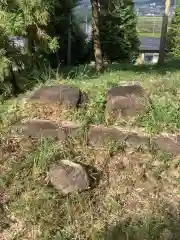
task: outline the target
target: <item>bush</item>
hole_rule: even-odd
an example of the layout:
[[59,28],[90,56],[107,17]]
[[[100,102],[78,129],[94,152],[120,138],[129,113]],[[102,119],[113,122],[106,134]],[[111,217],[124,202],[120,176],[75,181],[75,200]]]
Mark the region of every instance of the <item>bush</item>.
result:
[[180,6],[178,6],[175,11],[175,14],[172,21],[168,34],[167,49],[170,55],[176,58],[179,58],[180,56]]
[[[22,81],[25,73],[27,80],[31,81],[27,75],[29,76],[34,69],[39,67],[39,64],[50,64],[54,67],[57,67],[58,63],[66,62],[67,54],[67,32],[69,23],[68,20],[68,13],[73,9],[77,2],[77,0],[69,1],[57,1],[59,0],[51,1],[49,0],[45,1],[41,0],[19,1],[9,1],[5,0],[0,5],[0,94],[5,93],[7,86],[9,93],[12,89],[15,93],[19,92],[18,86],[21,86],[22,91]],[[76,22],[73,19],[72,30],[72,64],[76,64],[83,61],[87,52],[87,47],[85,41],[85,34],[80,29]],[[10,39],[17,36],[26,39],[26,42],[23,51],[13,46],[13,45]],[[19,73],[13,71],[14,67],[23,66],[24,70]]]
[[13,70],[13,68],[17,68],[17,69],[22,65],[23,61],[23,56],[18,48],[14,47],[13,43],[7,35],[4,29],[1,26],[0,31],[0,93],[4,92],[3,91],[4,85],[7,85],[5,84],[10,83],[14,94],[15,94],[19,91],[18,86],[16,82],[15,74]]

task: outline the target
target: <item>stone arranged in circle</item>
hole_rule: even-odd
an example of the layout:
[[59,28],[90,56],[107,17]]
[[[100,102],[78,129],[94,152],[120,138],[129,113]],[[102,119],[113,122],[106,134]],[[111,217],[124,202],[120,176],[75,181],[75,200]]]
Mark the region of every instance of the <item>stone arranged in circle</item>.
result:
[[32,101],[38,101],[46,103],[47,102],[57,103],[65,107],[72,108],[76,108],[85,103],[88,99],[86,94],[82,92],[77,88],[69,85],[63,84],[62,85],[46,86],[39,89],[34,92],[31,96],[29,100]]
[[51,184],[58,190],[58,192],[65,195],[73,192],[85,190],[89,188],[89,179],[85,169],[79,164],[73,162],[69,160],[61,160],[59,164],[57,165],[52,166],[49,171],[49,176]]
[[139,85],[130,85],[132,86],[126,85],[128,86],[120,86],[111,88],[107,93],[106,100],[107,100],[106,107],[106,119],[113,118],[119,119],[123,117],[131,117],[136,116],[144,111],[148,108],[148,99],[143,88]]

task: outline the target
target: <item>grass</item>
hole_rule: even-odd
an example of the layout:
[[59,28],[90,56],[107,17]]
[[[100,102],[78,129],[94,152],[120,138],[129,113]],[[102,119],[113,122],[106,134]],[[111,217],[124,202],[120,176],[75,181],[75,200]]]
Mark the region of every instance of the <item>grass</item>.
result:
[[[94,240],[160,240],[171,239],[175,240],[180,238],[180,229],[179,225],[180,217],[179,195],[180,191],[179,182],[180,176],[179,159],[165,153],[157,152],[153,149],[127,152],[121,147],[115,145],[110,145],[105,149],[96,150],[83,144],[79,147],[78,143],[74,140],[65,144],[57,144],[51,139],[43,139],[36,141],[29,139],[25,140],[17,137],[13,137],[10,131],[10,125],[20,120],[25,120],[33,118],[47,118],[53,120],[71,120],[79,122],[87,127],[91,124],[105,124],[104,109],[105,94],[110,87],[137,81],[143,86],[152,101],[149,111],[130,122],[114,122],[124,128],[142,129],[149,135],[154,135],[162,133],[178,133],[180,126],[180,113],[179,109],[180,97],[180,73],[178,66],[169,62],[164,68],[148,67],[133,67],[127,65],[125,69],[115,64],[108,67],[104,75],[98,77],[88,66],[73,69],[66,74],[52,75],[46,83],[48,85],[66,83],[79,87],[89,95],[90,101],[86,109],[74,111],[61,111],[50,106],[38,109],[33,106],[27,106],[22,98],[5,101],[0,105],[1,128],[0,151],[0,239],[16,240],[33,239],[47,240],[51,239],[64,240],[70,239],[79,240],[89,239]],[[47,174],[50,165],[63,159],[68,159],[95,167],[100,174],[100,182],[94,189],[81,193],[76,193],[63,197],[57,193],[47,181]],[[123,164],[125,168],[117,167]],[[47,78],[43,71],[44,80]]]
[[[160,37],[162,25],[162,17],[154,16],[140,16],[139,15],[138,20],[137,28],[140,36],[147,37],[156,37],[156,38]],[[170,24],[172,19],[170,17],[169,20],[169,26]]]
[[153,36],[157,36],[159,37],[161,32],[162,22],[162,17],[154,17],[140,16],[139,18],[138,16],[138,21],[137,28],[140,35],[141,36],[152,37],[153,34]]
[[140,32],[138,33],[140,37],[149,37],[160,38],[160,32],[158,33],[149,32],[149,33],[144,32]]

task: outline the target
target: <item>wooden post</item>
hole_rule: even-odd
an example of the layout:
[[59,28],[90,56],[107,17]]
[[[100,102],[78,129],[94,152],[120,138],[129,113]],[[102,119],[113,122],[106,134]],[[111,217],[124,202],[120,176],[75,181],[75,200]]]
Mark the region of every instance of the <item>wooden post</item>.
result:
[[166,0],[165,3],[165,10],[163,16],[163,20],[161,32],[160,47],[159,54],[158,65],[160,65],[164,63],[165,56],[166,44],[167,33],[168,23],[169,11],[170,13],[171,0]]
[[138,59],[138,65],[142,65],[143,59],[143,53],[140,53]]

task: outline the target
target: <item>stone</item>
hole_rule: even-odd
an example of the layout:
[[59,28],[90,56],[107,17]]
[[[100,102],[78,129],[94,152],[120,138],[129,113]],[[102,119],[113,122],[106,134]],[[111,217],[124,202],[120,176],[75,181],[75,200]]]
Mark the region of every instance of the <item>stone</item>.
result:
[[126,138],[126,142],[128,145],[129,146],[137,147],[142,146],[148,146],[149,144],[149,138],[145,136],[140,136],[136,133],[129,133],[127,137]]
[[47,86],[46,86],[39,89],[32,94],[30,98],[30,101],[37,101],[46,103],[47,102],[57,103],[65,107],[76,108],[85,101],[87,101],[87,97],[85,93],[83,93],[77,88],[64,84],[61,85]]
[[59,141],[64,141],[69,137],[76,137],[78,132],[81,128],[81,125],[72,121],[63,121],[58,124],[54,122],[49,120],[39,119],[32,119],[25,123],[20,123],[12,127],[12,132],[14,132],[22,134],[27,137],[37,138],[46,137],[52,137]]
[[159,149],[166,152],[170,153],[174,155],[179,155],[180,153],[180,141],[179,136],[175,137],[176,136],[166,137],[162,136],[158,136],[158,137],[153,138],[152,143],[154,143],[157,147]]
[[27,137],[37,138],[44,137],[52,137],[57,139],[58,137],[58,126],[56,123],[49,120],[33,119],[34,120],[29,120],[29,121],[25,123],[21,123],[17,124],[12,127],[12,131],[18,133],[22,134]]
[[126,135],[117,129],[113,127],[107,127],[103,125],[97,125],[99,126],[94,126],[90,127],[88,134],[88,142],[95,147],[100,147],[106,145],[111,142],[116,141],[120,141],[124,142]]
[[124,142],[130,147],[138,147],[141,145],[148,144],[149,140],[148,138],[143,136],[139,136],[137,133],[129,132],[124,132],[115,127],[107,127],[103,125],[98,125],[100,126],[94,126],[90,127],[88,134],[88,140],[90,144],[96,147],[101,147],[110,143],[111,142]]
[[137,85],[129,85],[125,86],[119,86],[111,88],[107,93],[106,100],[107,100],[106,107],[106,119],[110,118],[114,118],[118,119],[121,118],[132,117],[137,115],[141,113],[147,109],[148,105],[147,97],[146,97],[144,89],[141,86]]
[[119,86],[113,87],[109,90],[108,90],[107,94],[107,98],[110,98],[114,96],[125,96],[133,94],[141,96],[144,95],[144,91],[142,87],[138,84],[136,86],[136,84],[134,85]]
[[59,164],[57,165],[52,166],[49,171],[49,178],[51,183],[57,190],[60,194],[64,194],[65,195],[73,192],[82,191],[88,189],[90,185],[88,176],[85,169],[79,164],[73,162],[69,160],[61,160]]
[[76,123],[72,121],[62,121],[60,124],[58,132],[58,139],[60,140],[64,140],[64,133],[66,136],[66,138],[71,137],[77,137],[79,132],[80,132],[81,128],[81,124]]

